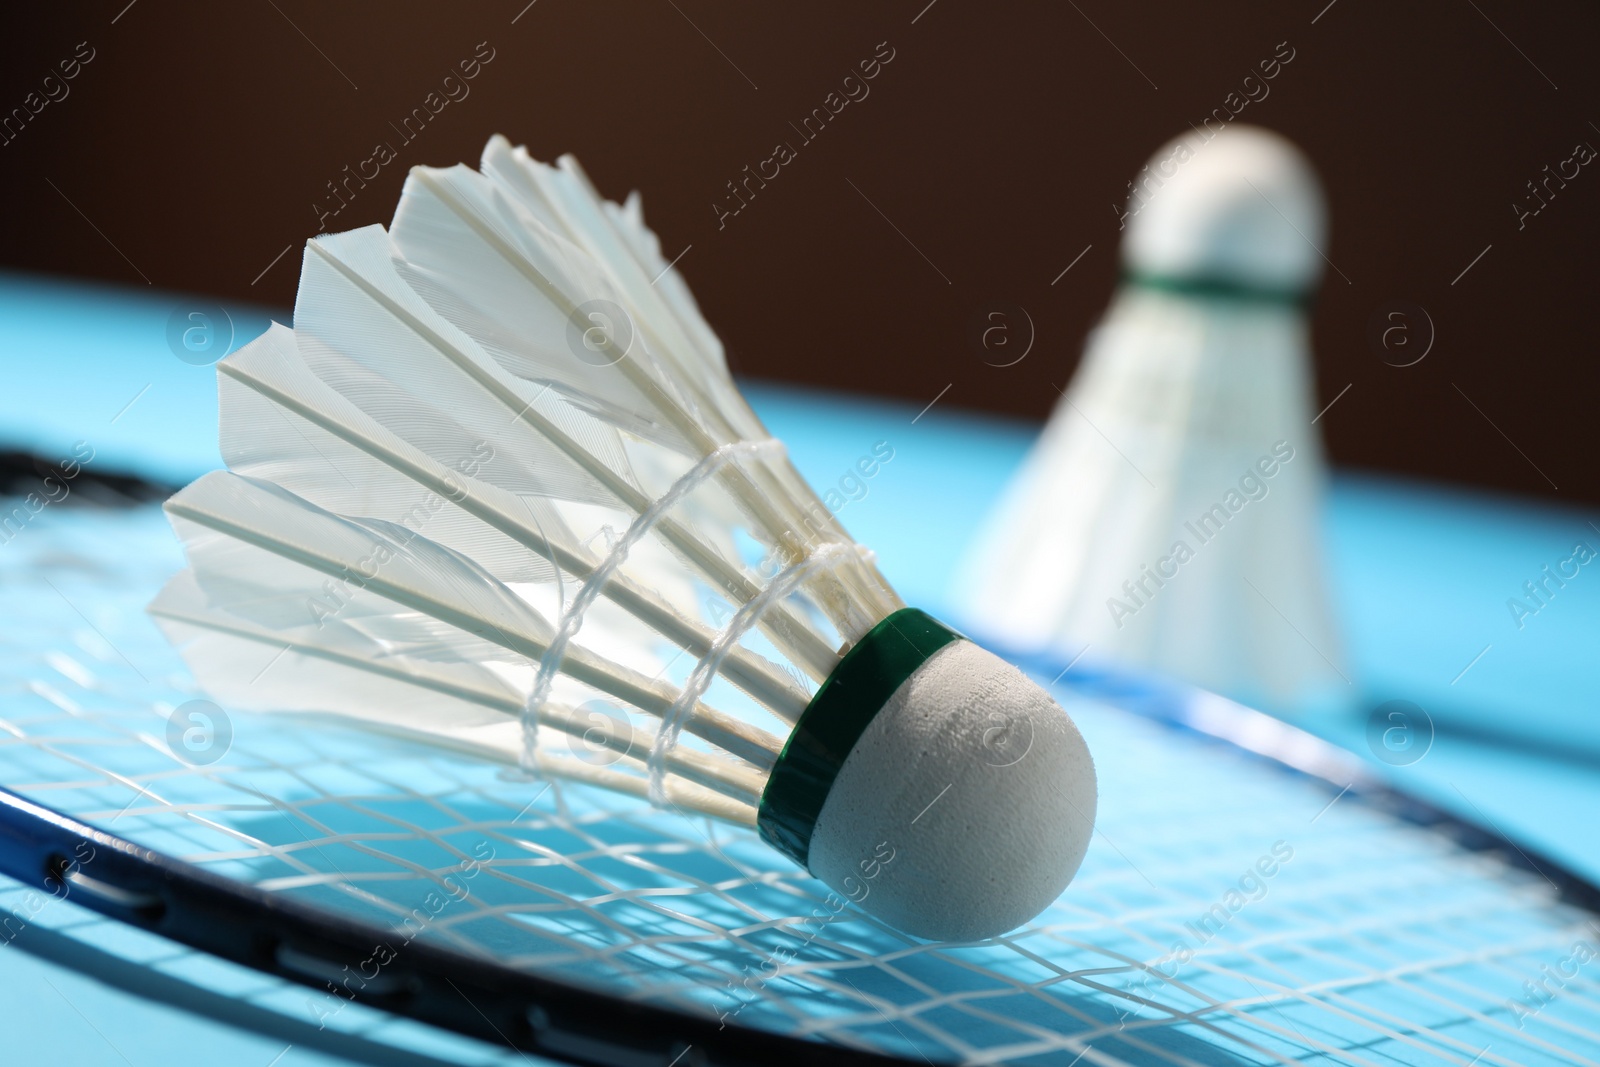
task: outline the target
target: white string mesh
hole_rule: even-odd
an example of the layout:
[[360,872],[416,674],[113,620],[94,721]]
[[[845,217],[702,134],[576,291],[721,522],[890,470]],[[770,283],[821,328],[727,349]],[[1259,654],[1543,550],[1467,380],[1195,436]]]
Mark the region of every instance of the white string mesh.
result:
[[[1102,787],[1100,828],[1076,882],[1032,927],[973,946],[926,944],[898,935],[845,904],[748,833],[576,786],[508,780],[491,768],[452,755],[297,719],[231,715],[232,747],[213,763],[186,765],[169,750],[166,712],[193,696],[178,661],[139,610],[179,558],[155,512],[42,515],[0,552],[7,641],[0,649],[0,782],[38,800],[216,872],[393,926],[397,931],[648,1002],[815,1040],[891,1052],[916,1062],[1142,1064],[1540,1064],[1600,1062],[1600,958],[1585,963],[1557,989],[1550,981],[1579,942],[1600,945],[1591,916],[1559,904],[1543,879],[1343,797],[1220,745],[1196,741],[1131,715],[1065,694],[1096,755]],[[282,1013],[315,1022],[316,1000],[304,991],[271,994]],[[171,950],[149,954],[151,968],[178,966]],[[416,1028],[369,1012],[363,1026]],[[1554,994],[1534,999],[1524,984],[1543,980]],[[15,890],[0,901],[20,915]]]

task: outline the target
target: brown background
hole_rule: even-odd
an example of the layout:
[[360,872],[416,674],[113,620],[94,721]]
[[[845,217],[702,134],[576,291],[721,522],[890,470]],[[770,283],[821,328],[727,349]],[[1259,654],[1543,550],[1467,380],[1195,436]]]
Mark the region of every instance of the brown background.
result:
[[[680,264],[743,374],[929,401],[950,385],[941,404],[1044,417],[1114,284],[1119,203],[1127,181],[1159,144],[1207,115],[1285,40],[1296,56],[1239,117],[1289,134],[1321,168],[1332,203],[1331,270],[1315,314],[1320,404],[1352,386],[1321,421],[1335,461],[1575,501],[1600,500],[1592,447],[1599,368],[1591,347],[1600,168],[1587,167],[1520,231],[1511,203],[1582,140],[1600,147],[1594,50],[1600,13],[1576,0],[1533,6],[1494,0],[1180,5],[899,0],[880,4],[739,5],[680,0],[347,4],[260,0],[217,3],[117,0],[12,16],[0,48],[0,108],[15,108],[83,40],[97,56],[0,154],[0,265],[215,294],[287,307],[293,296],[297,255],[274,256],[312,234],[326,184],[388,140],[399,155],[328,227],[387,222],[408,166],[475,160],[488,134],[501,131],[543,159],[574,151],[602,190],[615,198],[638,186],[668,255],[692,245]],[[1423,305],[1438,330],[1429,358],[1407,369],[1384,365],[1368,341],[1368,319],[1396,298]],[[986,365],[969,341],[969,325],[988,301],[1025,307],[1038,332],[1030,357],[1003,370]],[[791,128],[885,40],[896,57],[814,143],[802,146]],[[482,42],[495,51],[463,100],[449,105],[408,145],[391,128]],[[712,204],[783,139],[800,155],[720,231]]]

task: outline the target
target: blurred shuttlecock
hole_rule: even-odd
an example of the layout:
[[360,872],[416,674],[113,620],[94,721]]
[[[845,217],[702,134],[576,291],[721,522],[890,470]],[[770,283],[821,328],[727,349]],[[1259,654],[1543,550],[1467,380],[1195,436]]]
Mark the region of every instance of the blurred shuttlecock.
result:
[[973,631],[1021,651],[1150,668],[1243,699],[1286,709],[1319,706],[1347,686],[1324,579],[1319,520],[1325,469],[1314,414],[1305,301],[1322,275],[1325,209],[1315,173],[1291,143],[1263,129],[1235,125],[1209,136],[1196,132],[1173,141],[1155,154],[1128,206],[1123,250],[1124,282],[1087,345],[1084,359],[1043,433],[974,547],[959,592]]
[[719,343],[643,221],[638,200],[603,202],[571,158],[549,167],[495,137],[480,168],[414,169],[392,224],[317,238],[306,247],[292,331],[279,325],[218,365],[225,471],[204,476],[166,504],[190,563],[150,608],[206,688],[232,708],[333,714],[545,775],[563,776],[748,827],[877,917],[909,933],[943,940],[991,936],[1033,918],[1075,874],[1091,833],[1096,791],[1092,761],[1070,717],[1019,671],[902,602],[786,459],[732,384]]

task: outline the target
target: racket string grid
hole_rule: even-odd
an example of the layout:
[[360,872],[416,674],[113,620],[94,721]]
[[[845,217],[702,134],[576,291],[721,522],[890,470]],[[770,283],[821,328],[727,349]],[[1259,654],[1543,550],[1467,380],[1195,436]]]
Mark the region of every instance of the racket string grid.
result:
[[[1600,962],[1576,958],[1600,947],[1594,915],[1560,902],[1554,885],[1516,865],[1246,755],[1068,692],[1061,694],[1096,752],[1104,793],[1096,838],[1076,882],[1034,925],[995,941],[971,945],[922,944],[885,928],[768,849],[753,833],[569,783],[534,782],[418,745],[289,717],[226,715],[232,745],[214,762],[186,761],[168,733],[173,710],[198,695],[140,607],[177,559],[154,508],[46,517],[0,556],[13,638],[0,657],[0,783],[30,799],[212,872],[373,924],[398,952],[415,941],[721,1023],[935,1063],[1264,1064],[1318,1061],[1367,1065],[1600,1063]],[[25,917],[39,926],[87,922],[71,908]],[[0,896],[15,923],[31,906],[14,887]],[[303,994],[281,996],[284,1013],[317,1016]],[[361,1026],[416,1027],[372,1012]]]

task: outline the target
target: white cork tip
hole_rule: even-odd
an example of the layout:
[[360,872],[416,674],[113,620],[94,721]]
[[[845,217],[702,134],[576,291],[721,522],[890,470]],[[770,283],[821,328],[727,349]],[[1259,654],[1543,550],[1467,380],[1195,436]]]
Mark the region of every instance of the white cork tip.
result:
[[1324,196],[1313,168],[1301,152],[1283,136],[1258,127],[1238,123],[1214,132],[1209,129],[1186,133],[1161,148],[1139,174],[1130,197],[1123,250],[1124,262],[1135,272],[1179,278],[1210,277],[1282,289],[1309,289],[1323,272],[1327,222]]
[[959,640],[938,651],[912,674],[871,722],[843,764],[820,812],[810,844],[809,866],[813,874],[876,917],[906,933],[929,940],[970,941],[996,936],[1032,920],[1060,895],[1076,873],[1091,838],[1098,791],[1092,758],[1074,722],[1052,698],[1014,667],[970,641]]

